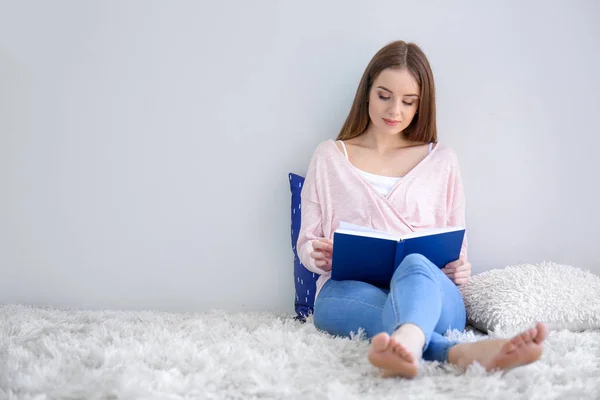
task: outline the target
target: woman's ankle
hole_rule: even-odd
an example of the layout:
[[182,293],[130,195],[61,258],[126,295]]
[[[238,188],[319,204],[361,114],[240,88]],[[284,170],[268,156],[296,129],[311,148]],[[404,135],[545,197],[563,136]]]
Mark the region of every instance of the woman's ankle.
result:
[[460,367],[464,367],[469,366],[465,363],[469,362],[465,359],[464,350],[465,343],[457,343],[449,348],[448,353],[447,360],[449,364],[455,365]]
[[391,335],[394,339],[408,348],[416,357],[421,357],[423,350],[425,342],[425,335],[423,331],[419,326],[410,323],[406,323],[401,326]]

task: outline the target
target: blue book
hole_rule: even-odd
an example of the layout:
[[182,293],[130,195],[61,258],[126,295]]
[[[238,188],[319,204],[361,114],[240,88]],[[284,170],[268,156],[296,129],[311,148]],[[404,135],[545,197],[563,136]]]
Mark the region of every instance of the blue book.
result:
[[395,270],[406,256],[413,253],[419,253],[426,257],[434,264],[440,268],[459,258],[466,228],[459,227],[442,228],[412,232],[401,237],[364,227],[342,222],[339,227],[334,233],[331,278],[335,280],[354,280],[366,282],[382,288],[389,288],[389,284]]

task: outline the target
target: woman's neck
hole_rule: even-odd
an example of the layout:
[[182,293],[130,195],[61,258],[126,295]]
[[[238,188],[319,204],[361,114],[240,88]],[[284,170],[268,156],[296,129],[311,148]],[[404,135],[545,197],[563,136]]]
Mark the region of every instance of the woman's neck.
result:
[[361,136],[363,146],[374,149],[380,154],[384,154],[397,149],[415,145],[416,143],[410,141],[405,138],[403,132],[396,134],[385,134],[377,131],[369,127]]

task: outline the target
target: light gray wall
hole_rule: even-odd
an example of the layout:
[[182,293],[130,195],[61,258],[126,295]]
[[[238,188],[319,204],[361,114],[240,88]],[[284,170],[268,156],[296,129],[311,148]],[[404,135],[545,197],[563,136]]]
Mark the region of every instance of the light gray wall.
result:
[[293,290],[289,224],[288,171],[303,174],[316,144],[335,136],[346,115],[362,71],[373,54],[383,45],[398,38],[418,42],[430,58],[437,82],[440,139],[454,147],[459,155],[467,191],[471,260],[476,271],[518,263],[555,261],[600,271],[599,169],[600,9],[596,1],[519,2],[281,1],[9,1],[0,2],[0,303],[44,304],[63,307],[189,310],[223,309],[292,311]]

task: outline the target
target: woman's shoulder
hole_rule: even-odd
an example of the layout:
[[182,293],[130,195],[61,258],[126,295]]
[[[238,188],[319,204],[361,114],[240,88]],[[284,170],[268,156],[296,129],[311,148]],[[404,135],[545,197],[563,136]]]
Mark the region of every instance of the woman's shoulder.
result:
[[336,163],[332,160],[335,160],[335,152],[339,151],[334,140],[330,139],[319,142],[313,153],[307,169],[306,180],[315,184],[320,180],[331,173],[331,172],[337,168]]
[[441,170],[451,171],[455,171],[460,170],[460,165],[457,153],[454,148],[447,144],[442,142],[443,143],[437,142],[435,146],[434,154],[432,154],[433,163],[437,168],[441,168]]
[[454,162],[457,162],[458,158],[457,154],[454,148],[447,144],[442,142],[439,142],[435,143],[435,152],[438,158],[439,158]]
[[323,157],[328,158],[330,157],[332,153],[338,152],[338,145],[335,140],[331,139],[326,139],[328,140],[321,141],[316,147],[313,154],[313,158]]

